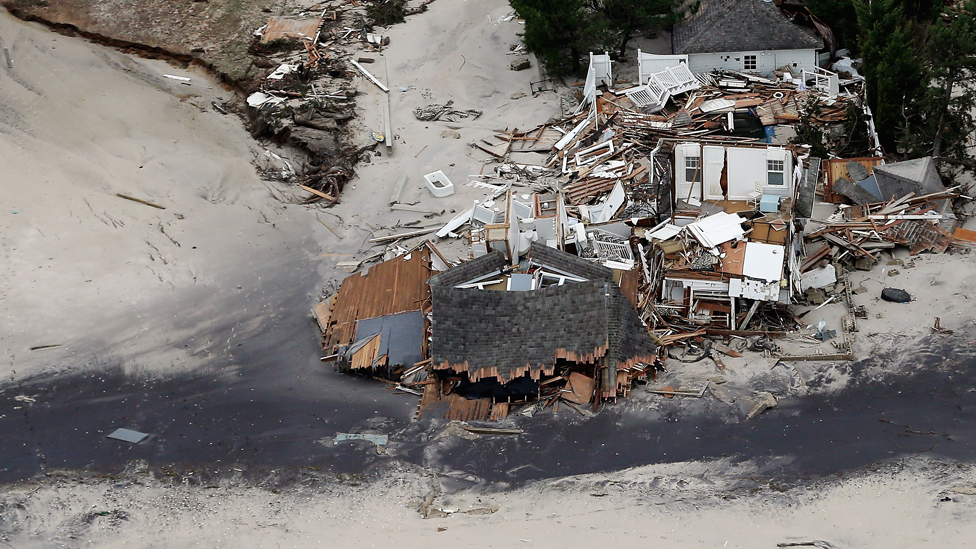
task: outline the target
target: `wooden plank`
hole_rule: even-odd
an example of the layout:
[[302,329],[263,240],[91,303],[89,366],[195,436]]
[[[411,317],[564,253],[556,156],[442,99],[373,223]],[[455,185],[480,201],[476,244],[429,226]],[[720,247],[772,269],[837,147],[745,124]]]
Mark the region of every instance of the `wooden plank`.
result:
[[438,230],[440,228],[434,227],[436,228],[425,229],[396,234],[373,238],[369,239],[368,242],[373,243],[385,242],[427,234]]
[[144,200],[130,196],[120,193],[116,193],[116,196],[128,200],[146,205],[152,207],[165,210],[166,208],[163,206]]
[[811,269],[830,252],[831,248],[829,245],[825,244],[815,252],[806,258],[801,265],[800,270],[802,272],[806,272]]
[[385,93],[389,93],[390,89],[377,79],[357,62],[351,59],[348,61],[355,67],[368,79]]
[[336,296],[334,295],[328,299],[321,302],[313,308],[313,314],[320,329],[323,333],[327,332],[331,317],[331,307],[335,300]]
[[502,421],[506,419],[509,412],[509,403],[505,402],[500,402],[492,405],[489,419],[493,421]]
[[489,435],[493,434],[500,435],[515,435],[522,434],[523,430],[515,428],[495,428],[471,426],[463,426],[464,430],[472,433]]
[[742,357],[742,354],[738,352],[733,350],[725,345],[717,342],[713,342],[712,347],[722,353],[728,356],[737,358]]
[[300,185],[300,188],[315,195],[328,200],[333,201],[337,199],[332,196],[312,188],[304,185]]
[[596,381],[592,378],[576,372],[572,372],[566,387],[570,392],[561,393],[562,398],[577,404],[588,404],[592,398],[593,392],[596,386]]
[[266,43],[284,39],[305,39],[312,40],[316,37],[323,22],[322,18],[306,19],[300,19],[272,16],[269,20],[262,34],[261,42]]
[[976,244],[976,231],[969,230],[961,228],[956,228],[953,234],[954,239],[962,242]]
[[350,364],[351,369],[358,369],[371,368],[374,362],[379,358],[378,355],[380,347],[380,343],[381,339],[380,334],[376,334],[371,338],[369,342],[353,354]]

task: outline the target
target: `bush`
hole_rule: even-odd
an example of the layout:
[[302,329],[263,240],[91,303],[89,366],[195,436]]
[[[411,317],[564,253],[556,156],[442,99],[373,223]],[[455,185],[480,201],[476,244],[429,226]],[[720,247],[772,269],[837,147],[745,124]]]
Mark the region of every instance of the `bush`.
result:
[[406,0],[378,0],[367,7],[366,13],[370,20],[372,25],[381,26],[388,26],[405,21],[405,14]]

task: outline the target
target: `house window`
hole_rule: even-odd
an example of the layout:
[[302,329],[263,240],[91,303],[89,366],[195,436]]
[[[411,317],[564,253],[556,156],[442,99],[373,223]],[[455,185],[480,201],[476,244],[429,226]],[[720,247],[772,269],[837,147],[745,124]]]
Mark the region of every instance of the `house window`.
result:
[[685,181],[689,183],[702,183],[702,172],[700,162],[700,157],[685,157],[685,168],[686,172],[685,177]]
[[745,55],[743,59],[743,70],[757,70],[758,64],[757,59],[757,55]]
[[767,184],[771,186],[780,186],[784,185],[784,161],[780,160],[767,160]]

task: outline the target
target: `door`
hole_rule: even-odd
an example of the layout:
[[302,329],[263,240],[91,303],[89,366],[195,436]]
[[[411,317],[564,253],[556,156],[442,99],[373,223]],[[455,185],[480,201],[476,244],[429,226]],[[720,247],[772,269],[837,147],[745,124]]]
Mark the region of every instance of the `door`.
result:
[[705,145],[703,149],[704,171],[703,175],[704,179],[705,192],[704,199],[713,201],[724,200],[724,195],[721,184],[721,178],[725,163],[725,150],[723,146]]

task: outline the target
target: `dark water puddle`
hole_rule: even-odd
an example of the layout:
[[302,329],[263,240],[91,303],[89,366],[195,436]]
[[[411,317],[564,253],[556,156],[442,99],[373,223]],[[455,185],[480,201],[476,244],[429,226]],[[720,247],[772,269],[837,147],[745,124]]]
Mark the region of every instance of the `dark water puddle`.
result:
[[[546,415],[517,420],[526,433],[517,437],[487,437],[440,446],[428,463],[427,422],[411,424],[416,398],[392,393],[379,383],[335,373],[320,361],[315,327],[305,318],[291,318],[281,329],[251,338],[233,351],[225,366],[172,378],[132,377],[118,367],[91,366],[79,373],[0,387],[0,482],[16,482],[50,469],[75,469],[113,473],[139,458],[156,467],[313,468],[330,472],[361,473],[388,459],[366,443],[333,445],[335,433],[373,430],[393,435],[397,458],[439,469],[465,472],[487,480],[518,484],[535,479],[614,470],[640,465],[726,457],[763,463],[770,480],[787,483],[856,469],[889,459],[923,452],[970,462],[976,457],[976,359],[956,354],[949,344],[929,346],[916,368],[876,379],[871,368],[887,359],[880,356],[851,366],[852,383],[838,393],[781,400],[781,406],[751,421],[732,420],[714,408],[691,411],[676,398],[669,408],[651,415],[625,406],[606,406],[599,415],[584,421]],[[105,438],[117,426],[151,433],[151,438],[135,446]],[[13,399],[20,394],[37,399],[32,403]]]
[[923,359],[916,368],[873,380],[867,370],[885,359],[870,359],[852,366],[854,381],[841,392],[780,401],[782,405],[751,421],[732,421],[714,413],[690,414],[668,413],[649,421],[632,412],[606,407],[598,416],[571,427],[550,416],[524,421],[525,434],[519,437],[486,439],[478,444],[458,445],[442,454],[442,462],[489,480],[519,482],[535,479],[622,469],[639,465],[728,457],[757,460],[771,480],[788,482],[858,469],[883,460],[923,453],[965,461],[976,460],[976,359],[958,356],[947,346],[918,355]]

